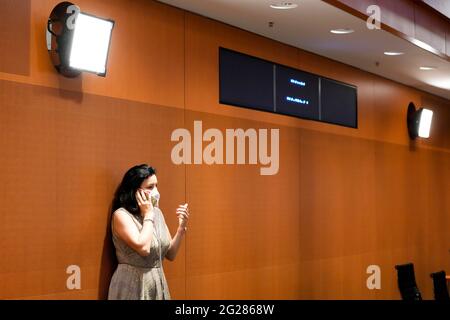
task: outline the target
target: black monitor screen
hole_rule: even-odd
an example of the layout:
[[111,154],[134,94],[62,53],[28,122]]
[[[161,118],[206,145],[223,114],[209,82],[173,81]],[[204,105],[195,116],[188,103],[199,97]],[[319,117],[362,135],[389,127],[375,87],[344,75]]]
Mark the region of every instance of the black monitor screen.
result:
[[321,120],[325,122],[356,128],[357,126],[357,91],[355,87],[331,80],[322,78],[321,81]]
[[220,103],[252,108],[274,112],[273,85],[273,63],[235,52],[226,49],[220,48],[219,57],[220,98]]
[[319,77],[315,75],[279,65],[276,65],[276,112],[279,113],[310,119],[319,120],[319,91],[318,89]]
[[357,88],[354,86],[289,67],[281,65],[227,49],[219,48],[219,103],[260,110],[340,125],[348,127],[357,128]]

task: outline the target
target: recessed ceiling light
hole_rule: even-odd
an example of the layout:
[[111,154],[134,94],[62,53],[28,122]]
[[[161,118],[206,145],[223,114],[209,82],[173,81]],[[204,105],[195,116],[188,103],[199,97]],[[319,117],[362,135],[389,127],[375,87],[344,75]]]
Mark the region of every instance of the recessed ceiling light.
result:
[[431,66],[422,66],[421,65],[420,70],[427,71],[433,70],[437,69],[437,67]]
[[334,29],[330,30],[331,33],[336,34],[349,34],[354,32],[354,30],[352,29],[347,28],[344,28],[340,29]]
[[270,6],[271,8],[281,10],[293,9],[297,7],[298,5],[294,3],[288,2],[280,2],[282,3],[272,4]]
[[388,51],[384,52],[385,55],[390,56],[399,56],[404,54],[404,52],[399,52]]

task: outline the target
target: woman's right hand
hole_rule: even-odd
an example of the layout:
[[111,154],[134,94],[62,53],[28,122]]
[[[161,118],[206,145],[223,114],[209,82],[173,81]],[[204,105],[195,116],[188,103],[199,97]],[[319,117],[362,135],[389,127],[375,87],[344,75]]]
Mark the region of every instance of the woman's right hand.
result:
[[135,196],[140,210],[141,214],[146,218],[154,219],[154,208],[152,204],[150,194],[139,188],[136,192]]

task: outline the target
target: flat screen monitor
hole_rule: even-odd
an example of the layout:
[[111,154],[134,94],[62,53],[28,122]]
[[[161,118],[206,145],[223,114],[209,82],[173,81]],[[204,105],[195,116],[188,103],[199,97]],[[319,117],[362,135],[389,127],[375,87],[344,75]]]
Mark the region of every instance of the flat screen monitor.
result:
[[355,128],[357,128],[357,91],[356,87],[326,78],[321,78],[321,121],[340,125]]
[[319,77],[315,75],[288,67],[277,65],[276,68],[276,103],[275,108],[277,113],[299,117],[308,119],[319,120]]
[[357,87],[348,84],[282,65],[223,48],[219,48],[219,103],[271,112],[306,119],[314,120],[353,128],[357,128]]
[[219,79],[220,86],[219,99],[220,103],[267,111],[274,112],[274,95],[273,76],[274,64],[270,62],[222,48],[219,49]]

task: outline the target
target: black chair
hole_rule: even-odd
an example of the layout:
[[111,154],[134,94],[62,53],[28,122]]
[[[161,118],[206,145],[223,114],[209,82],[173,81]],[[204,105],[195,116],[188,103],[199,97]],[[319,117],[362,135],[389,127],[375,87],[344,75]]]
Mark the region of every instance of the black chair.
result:
[[402,300],[414,301],[415,300],[422,300],[422,297],[416,283],[413,263],[407,263],[409,264],[397,265],[395,267],[396,271],[397,269],[398,285],[401,294]]
[[447,285],[446,275],[445,271],[440,271],[438,272],[432,273],[431,276],[433,280],[434,292],[434,296],[435,300],[442,300],[449,301],[450,297]]

